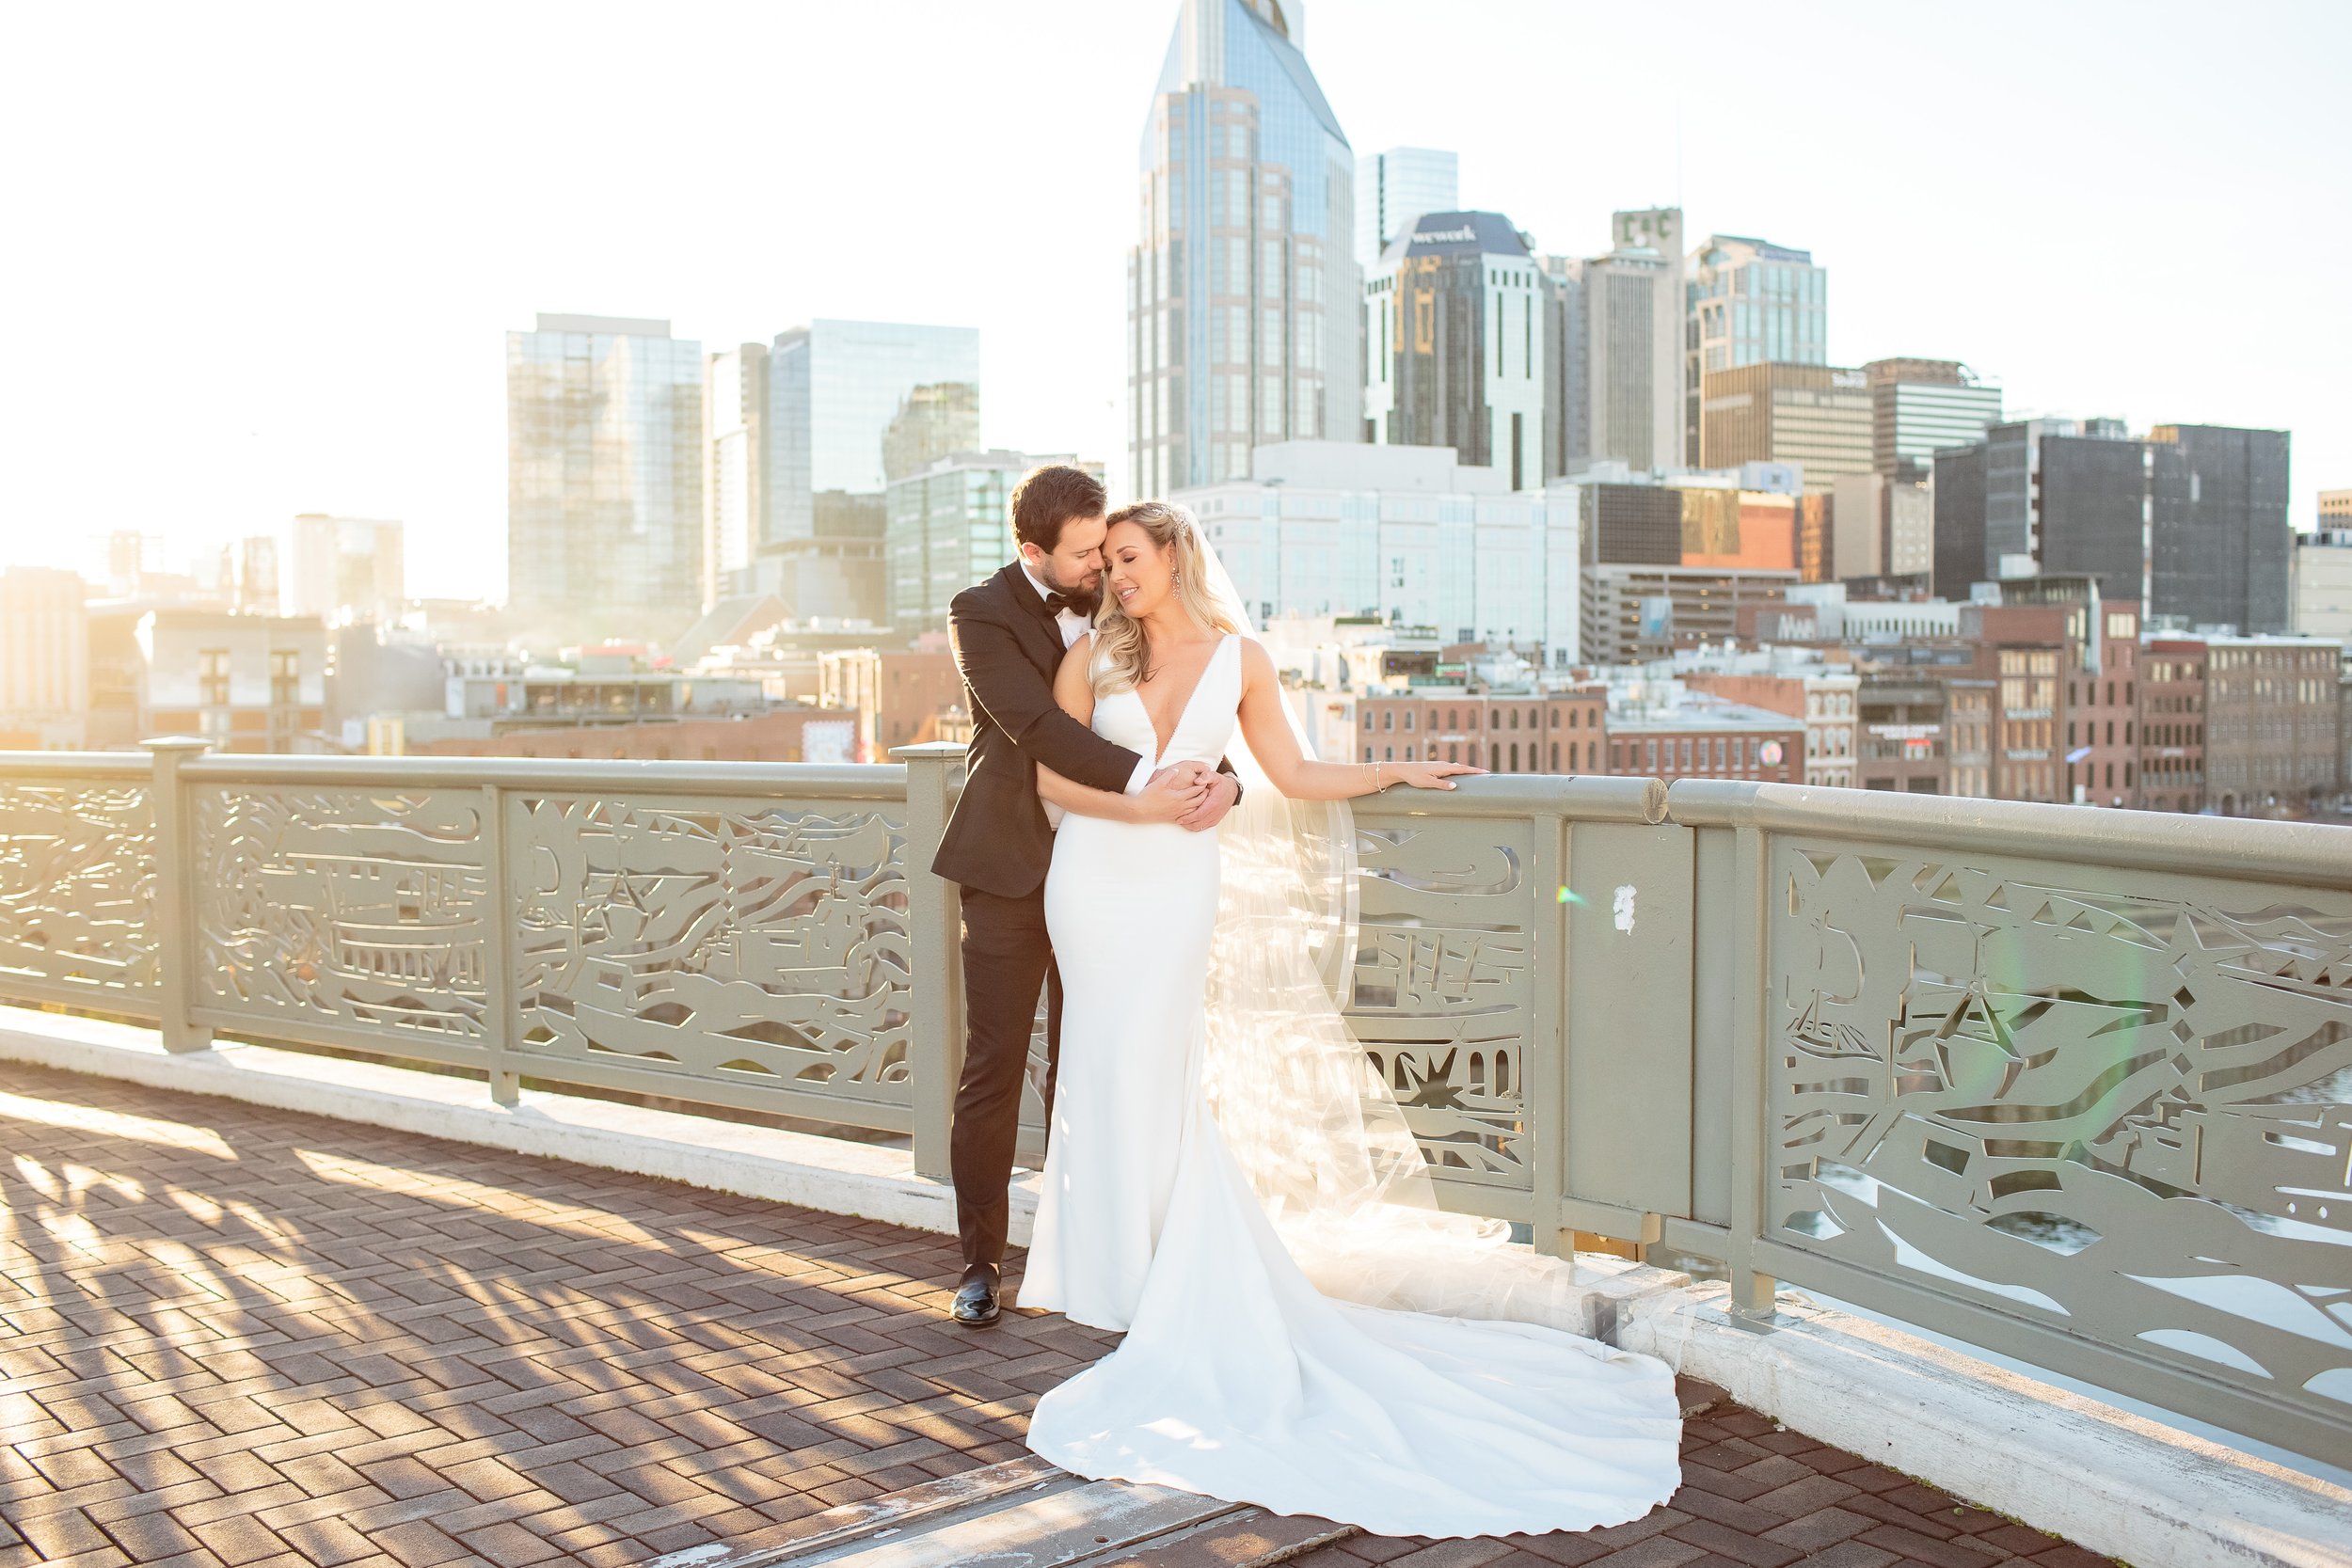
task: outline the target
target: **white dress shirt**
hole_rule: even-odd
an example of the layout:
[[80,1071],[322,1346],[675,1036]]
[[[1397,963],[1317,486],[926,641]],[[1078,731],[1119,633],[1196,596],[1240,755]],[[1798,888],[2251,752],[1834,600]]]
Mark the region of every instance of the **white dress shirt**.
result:
[[[1063,648],[1067,650],[1090,630],[1090,621],[1074,610],[1065,607],[1056,610],[1056,623],[1061,636]],[[1138,762],[1125,787],[1124,793],[1131,795],[1140,794],[1148,784],[1152,771],[1152,758],[1145,757]],[[1023,574],[1042,599],[1049,598],[1054,591],[1036,578],[1024,562],[1022,568]],[[1050,828],[1057,829],[1064,815],[1064,809],[1046,801],[1044,807]]]

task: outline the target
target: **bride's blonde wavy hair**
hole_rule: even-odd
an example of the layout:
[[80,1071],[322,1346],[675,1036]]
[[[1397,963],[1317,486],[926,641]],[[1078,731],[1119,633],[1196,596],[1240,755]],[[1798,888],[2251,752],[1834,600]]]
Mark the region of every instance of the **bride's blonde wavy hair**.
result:
[[[1161,550],[1172,549],[1176,597],[1189,615],[1202,629],[1230,633],[1242,630],[1230,610],[1210,591],[1210,578],[1197,522],[1185,509],[1161,500],[1146,500],[1120,509],[1106,518],[1107,528],[1129,522],[1141,528]],[[1151,675],[1149,649],[1142,624],[1131,616],[1106,588],[1095,622],[1094,695],[1101,696],[1136,688]]]

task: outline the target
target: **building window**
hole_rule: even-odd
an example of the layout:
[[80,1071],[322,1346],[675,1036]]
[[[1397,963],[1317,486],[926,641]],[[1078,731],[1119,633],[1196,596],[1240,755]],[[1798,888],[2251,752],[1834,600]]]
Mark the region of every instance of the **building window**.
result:
[[1515,771],[1520,770],[1520,754],[1518,743],[1513,742],[1510,746],[1510,770]]
[[1374,713],[1368,707],[1363,714],[1363,729],[1368,732],[1375,728]]
[[1393,710],[1383,710],[1381,718],[1381,726],[1384,731],[1394,730],[1394,715]]
[[1406,748],[1404,760],[1410,762],[1415,760],[1415,747],[1409,744]]
[[278,706],[290,706],[297,705],[300,699],[299,650],[275,649],[270,651],[269,658],[271,676],[271,703]]
[[208,649],[199,652],[199,704],[208,706],[227,706],[230,702],[230,652],[225,649]]
[[1414,731],[1415,725],[1415,710],[1408,708],[1405,711],[1404,729],[1408,732]]
[[1560,756],[1560,744],[1555,741],[1550,744],[1549,755],[1551,771],[1559,772],[1561,767]]

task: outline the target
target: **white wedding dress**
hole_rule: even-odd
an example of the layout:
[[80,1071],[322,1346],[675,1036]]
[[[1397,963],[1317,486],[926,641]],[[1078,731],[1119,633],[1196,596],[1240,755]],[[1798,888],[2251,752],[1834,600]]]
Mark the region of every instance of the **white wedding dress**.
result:
[[[1127,1332],[1118,1350],[1040,1400],[1027,1441],[1034,1451],[1081,1477],[1122,1479],[1341,1521],[1386,1535],[1465,1536],[1581,1529],[1629,1522],[1677,1487],[1679,1422],[1670,1371],[1661,1362],[1546,1327],[1377,1309],[1322,1296],[1293,1260],[1222,1137],[1201,1090],[1205,983],[1219,902],[1218,834],[1070,815],[1058,829],[1044,908],[1065,990],[1057,1085],[1038,1214],[1018,1305],[1059,1310],[1084,1324]],[[1126,690],[1100,698],[1091,721],[1098,734],[1158,761],[1216,761],[1232,742],[1242,688],[1241,638],[1230,634],[1214,653],[1163,754],[1139,695]]]

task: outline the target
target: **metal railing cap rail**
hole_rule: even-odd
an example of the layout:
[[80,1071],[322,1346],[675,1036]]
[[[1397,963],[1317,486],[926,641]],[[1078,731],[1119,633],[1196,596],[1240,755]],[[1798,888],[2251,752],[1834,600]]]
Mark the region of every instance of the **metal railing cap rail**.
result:
[[[1663,782],[1654,778],[1548,774],[1489,774],[1459,780],[1454,791],[1427,791],[1392,786],[1378,798],[1381,811],[1397,814],[1488,816],[1532,812],[1559,815],[1572,819],[1656,825],[1665,820],[1667,795]],[[967,749],[959,742],[931,742],[892,749],[891,756],[912,760],[960,760]],[[1367,795],[1355,800],[1360,807],[1375,799]]]
[[1406,816],[1554,814],[1574,820],[1657,825],[1666,818],[1667,792],[1662,781],[1652,778],[1540,774],[1492,774],[1460,779],[1453,792],[1391,786],[1377,797],[1358,797],[1355,802],[1360,809],[1376,800],[1381,812]]
[[1667,792],[1667,816],[1681,826],[1747,828],[1934,848],[1937,853],[1972,852],[2022,854],[2114,867],[2266,878],[2306,885],[2352,886],[2352,831],[2328,824],[2297,823],[1802,785],[1694,779],[1676,782]]
[[45,777],[148,779],[152,777],[155,764],[146,752],[28,752],[0,751],[0,776],[37,779]]
[[850,765],[507,757],[326,756],[214,752],[187,761],[182,775],[191,783],[363,787],[462,788],[490,785],[518,789],[629,794],[744,794],[784,799],[820,797],[832,800],[898,801],[906,799],[906,768],[899,764]]

